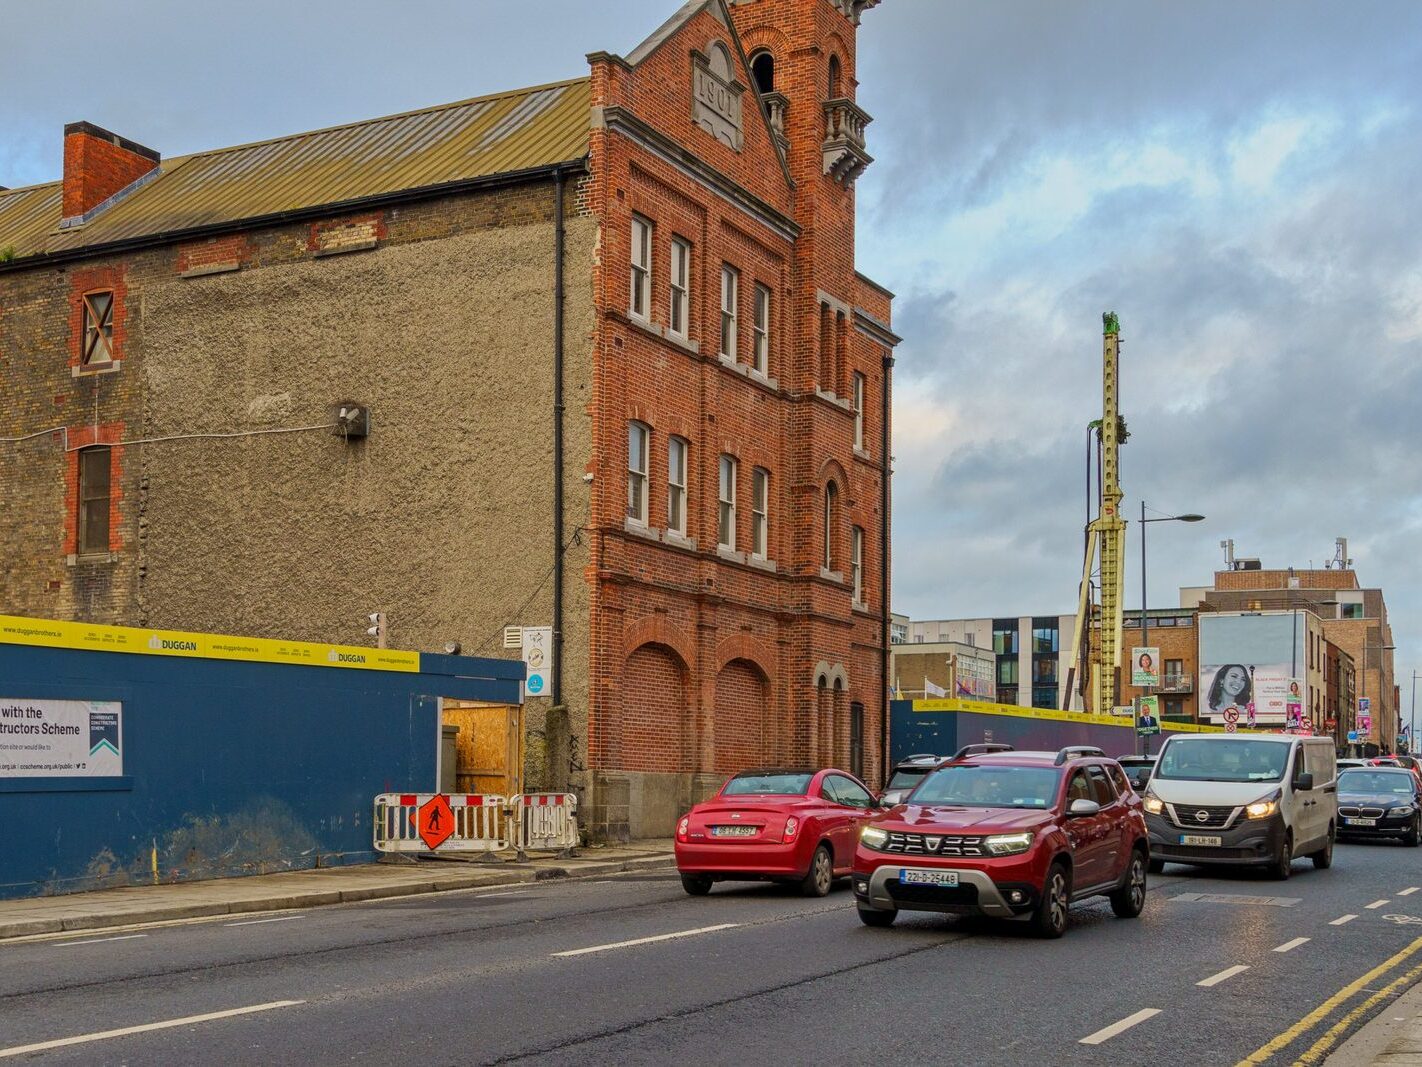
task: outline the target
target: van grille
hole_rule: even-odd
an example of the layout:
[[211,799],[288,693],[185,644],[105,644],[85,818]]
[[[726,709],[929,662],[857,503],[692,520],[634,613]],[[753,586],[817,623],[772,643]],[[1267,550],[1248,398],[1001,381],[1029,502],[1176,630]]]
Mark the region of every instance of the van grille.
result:
[[887,841],[881,850],[885,852],[912,855],[937,855],[970,857],[983,856],[982,838],[977,836],[946,836],[899,832],[890,832]]
[[1231,825],[1240,809],[1235,806],[1223,806],[1175,804],[1169,804],[1167,807],[1175,824],[1180,828],[1223,829]]

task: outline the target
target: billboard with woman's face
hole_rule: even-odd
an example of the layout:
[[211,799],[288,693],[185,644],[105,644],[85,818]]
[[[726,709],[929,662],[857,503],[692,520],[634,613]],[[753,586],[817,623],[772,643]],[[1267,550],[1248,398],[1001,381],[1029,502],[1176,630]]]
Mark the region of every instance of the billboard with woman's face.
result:
[[1234,721],[1241,726],[1287,726],[1290,703],[1296,708],[1307,707],[1306,693],[1295,697],[1290,687],[1300,683],[1295,666],[1302,664],[1307,625],[1300,625],[1289,611],[1277,613],[1202,614],[1198,618],[1200,715],[1216,725]]

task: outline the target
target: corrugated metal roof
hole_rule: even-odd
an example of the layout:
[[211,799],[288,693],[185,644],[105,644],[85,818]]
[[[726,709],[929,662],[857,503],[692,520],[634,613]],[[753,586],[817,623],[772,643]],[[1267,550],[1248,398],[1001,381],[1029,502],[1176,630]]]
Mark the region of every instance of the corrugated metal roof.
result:
[[587,152],[590,117],[590,82],[584,78],[468,100],[403,114],[163,161],[161,175],[107,208],[88,224],[59,231],[60,183],[0,192],[0,251],[13,244],[18,256],[58,251],[270,215],[582,159]]

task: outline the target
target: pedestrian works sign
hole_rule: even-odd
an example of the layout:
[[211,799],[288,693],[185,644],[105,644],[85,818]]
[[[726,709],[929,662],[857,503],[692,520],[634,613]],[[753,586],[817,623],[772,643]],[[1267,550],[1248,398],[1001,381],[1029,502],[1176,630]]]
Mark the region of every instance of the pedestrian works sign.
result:
[[454,815],[448,799],[444,794],[438,794],[422,805],[417,812],[417,833],[431,851],[436,850],[454,832]]
[[215,659],[408,672],[420,671],[420,656],[417,652],[227,635],[112,626],[0,615],[0,643],[202,659]]

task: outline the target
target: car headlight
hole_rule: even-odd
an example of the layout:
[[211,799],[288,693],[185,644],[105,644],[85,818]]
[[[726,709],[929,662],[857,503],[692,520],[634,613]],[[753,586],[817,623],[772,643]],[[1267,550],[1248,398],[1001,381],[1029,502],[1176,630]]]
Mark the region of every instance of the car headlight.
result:
[[1152,794],[1147,793],[1143,798],[1143,805],[1147,813],[1155,815],[1162,814],[1164,806],[1162,801],[1157,797]]
[[1415,810],[1413,806],[1409,805],[1402,805],[1392,809],[1387,813],[1389,816],[1400,817],[1410,816]]
[[984,845],[991,855],[1007,855],[1025,852],[1030,847],[1033,837],[1031,832],[987,836],[984,840]]
[[1267,818],[1275,814],[1278,810],[1278,802],[1276,798],[1266,798],[1247,805],[1245,810],[1248,818],[1253,819]]
[[880,849],[888,840],[888,833],[881,829],[866,825],[860,832],[860,840],[867,848]]

